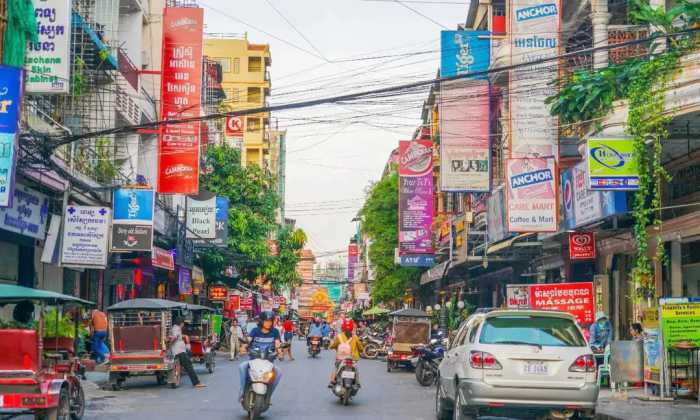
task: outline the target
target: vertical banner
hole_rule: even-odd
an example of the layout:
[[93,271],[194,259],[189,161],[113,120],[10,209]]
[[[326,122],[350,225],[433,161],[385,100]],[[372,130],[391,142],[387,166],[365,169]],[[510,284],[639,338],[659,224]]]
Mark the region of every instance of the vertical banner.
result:
[[192,284],[191,273],[189,269],[184,267],[179,267],[178,276],[178,290],[180,295],[192,295]]
[[12,67],[0,66],[0,207],[12,207],[12,197],[15,179],[16,142],[18,131],[19,108],[22,100],[22,82],[23,70]]
[[426,254],[433,254],[432,238],[433,206],[433,181],[432,140],[414,140],[412,141],[400,141],[399,147],[399,255]]
[[25,62],[25,67],[28,71],[26,79],[26,92],[31,93],[51,94],[56,93],[69,93],[70,85],[70,63],[71,17],[71,0],[40,0],[34,2],[38,33],[38,43],[29,42]]
[[153,189],[125,188],[115,189],[113,196],[113,222],[111,230],[111,252],[128,252],[139,251],[148,252],[152,250],[153,238],[153,222],[155,195]]
[[[556,93],[556,86],[550,83],[558,78],[559,64],[555,61],[529,66],[521,66],[510,71],[510,99],[511,157],[516,158],[537,156],[542,157],[552,156],[558,159],[558,117],[550,114],[546,99]],[[560,48],[560,29],[561,9],[559,0],[510,0],[510,17],[511,63],[515,66],[538,60],[558,56]]]
[[[172,120],[199,117],[201,108],[203,21],[203,8],[175,8],[165,7],[163,19],[163,50],[161,88],[161,120]],[[159,143],[159,155],[158,192],[166,194],[197,194],[199,187],[199,155],[200,121],[186,123],[162,125]]]
[[504,239],[508,233],[505,225],[504,196],[504,191],[503,186],[500,186],[492,192],[487,199],[487,233],[488,243],[493,243],[498,242]]
[[508,232],[556,232],[558,228],[558,203],[556,173],[556,166],[554,158],[519,158],[519,159],[506,159],[507,197],[507,218]]
[[107,264],[109,228],[111,215],[110,209],[105,207],[83,206],[77,206],[69,205],[64,212],[64,225],[62,241],[61,263],[66,266],[73,266],[91,268],[105,268]]
[[[440,87],[439,117],[441,140],[440,149],[441,163],[441,190],[455,192],[488,192],[490,188],[490,168],[491,164],[490,147],[490,92],[487,73],[462,79],[441,82]],[[447,78],[487,70],[490,64],[490,37],[488,31],[442,31],[441,36],[441,78]]]
[[358,263],[359,257],[359,253],[357,243],[351,242],[348,247],[347,273],[349,282],[353,282],[355,278],[355,273],[356,267]]

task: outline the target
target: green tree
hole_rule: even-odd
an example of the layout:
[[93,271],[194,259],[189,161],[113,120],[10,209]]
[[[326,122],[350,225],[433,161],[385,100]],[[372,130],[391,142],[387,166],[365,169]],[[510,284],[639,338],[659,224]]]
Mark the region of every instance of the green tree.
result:
[[201,187],[218,195],[228,197],[230,201],[228,223],[229,237],[227,250],[210,249],[200,254],[200,262],[209,280],[224,280],[221,275],[226,265],[235,265],[243,279],[251,281],[265,272],[271,258],[268,239],[276,229],[275,214],[279,201],[274,177],[255,165],[245,167],[241,165],[240,152],[236,149],[226,146],[209,147],[206,156],[206,170],[200,178]]
[[419,280],[421,269],[402,267],[395,264],[394,257],[398,239],[398,174],[394,173],[386,176],[370,187],[366,201],[361,211],[362,227],[363,232],[371,238],[372,242],[369,248],[369,257],[375,272],[375,279],[372,289],[372,298],[375,303],[382,302],[394,302],[402,298],[407,287]]
[[301,278],[296,269],[297,264],[300,260],[301,252],[307,240],[305,232],[300,229],[295,229],[290,226],[283,226],[278,229],[276,237],[277,249],[277,254],[272,256],[266,267],[265,274],[268,279],[272,282],[273,288],[278,289],[282,287],[294,287],[301,284]]

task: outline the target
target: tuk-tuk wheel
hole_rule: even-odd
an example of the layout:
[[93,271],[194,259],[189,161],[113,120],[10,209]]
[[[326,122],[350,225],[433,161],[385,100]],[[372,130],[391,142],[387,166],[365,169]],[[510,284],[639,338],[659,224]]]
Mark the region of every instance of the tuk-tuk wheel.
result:
[[59,395],[58,406],[37,412],[35,415],[35,420],[66,420],[70,419],[70,398],[68,390],[65,386],[61,390]]
[[85,410],[85,401],[84,392],[81,385],[79,384],[73,386],[72,391],[72,395],[70,401],[70,416],[71,420],[80,420],[83,418]]

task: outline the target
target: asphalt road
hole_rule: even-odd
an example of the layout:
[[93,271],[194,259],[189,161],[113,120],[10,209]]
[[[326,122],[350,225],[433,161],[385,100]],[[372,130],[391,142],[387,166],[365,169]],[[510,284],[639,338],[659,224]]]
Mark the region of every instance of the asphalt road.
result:
[[[262,417],[268,419],[407,419],[424,420],[433,419],[434,387],[420,387],[411,372],[386,372],[386,364],[381,361],[361,360],[360,365],[362,388],[348,406],[343,406],[327,387],[334,355],[332,351],[324,351],[319,358],[311,359],[306,354],[305,344],[295,339],[293,351],[297,356],[294,361],[275,362],[284,374],[272,400],[273,405]],[[178,390],[156,385],[154,378],[134,378],[127,381],[125,390],[117,392],[96,390],[94,386],[88,391],[89,401],[85,419],[172,420],[189,420],[218,419],[235,420],[245,418],[245,413],[238,402],[238,361],[231,362],[222,354],[218,356],[215,374],[208,374],[203,366],[196,366],[200,378],[208,387],[194,390],[186,376]],[[99,381],[99,377],[91,376]]]

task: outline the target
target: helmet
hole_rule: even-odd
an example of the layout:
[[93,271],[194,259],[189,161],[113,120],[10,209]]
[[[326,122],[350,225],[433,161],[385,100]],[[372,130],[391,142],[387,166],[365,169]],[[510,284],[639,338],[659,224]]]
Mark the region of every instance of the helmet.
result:
[[343,321],[341,325],[341,330],[344,332],[349,332],[354,330],[354,323],[351,319],[347,319]]
[[264,311],[259,314],[259,322],[261,323],[268,320],[273,320],[274,316],[272,312],[270,311]]
[[318,324],[318,323],[322,322],[321,321],[320,317],[315,317],[314,319],[314,323]]

